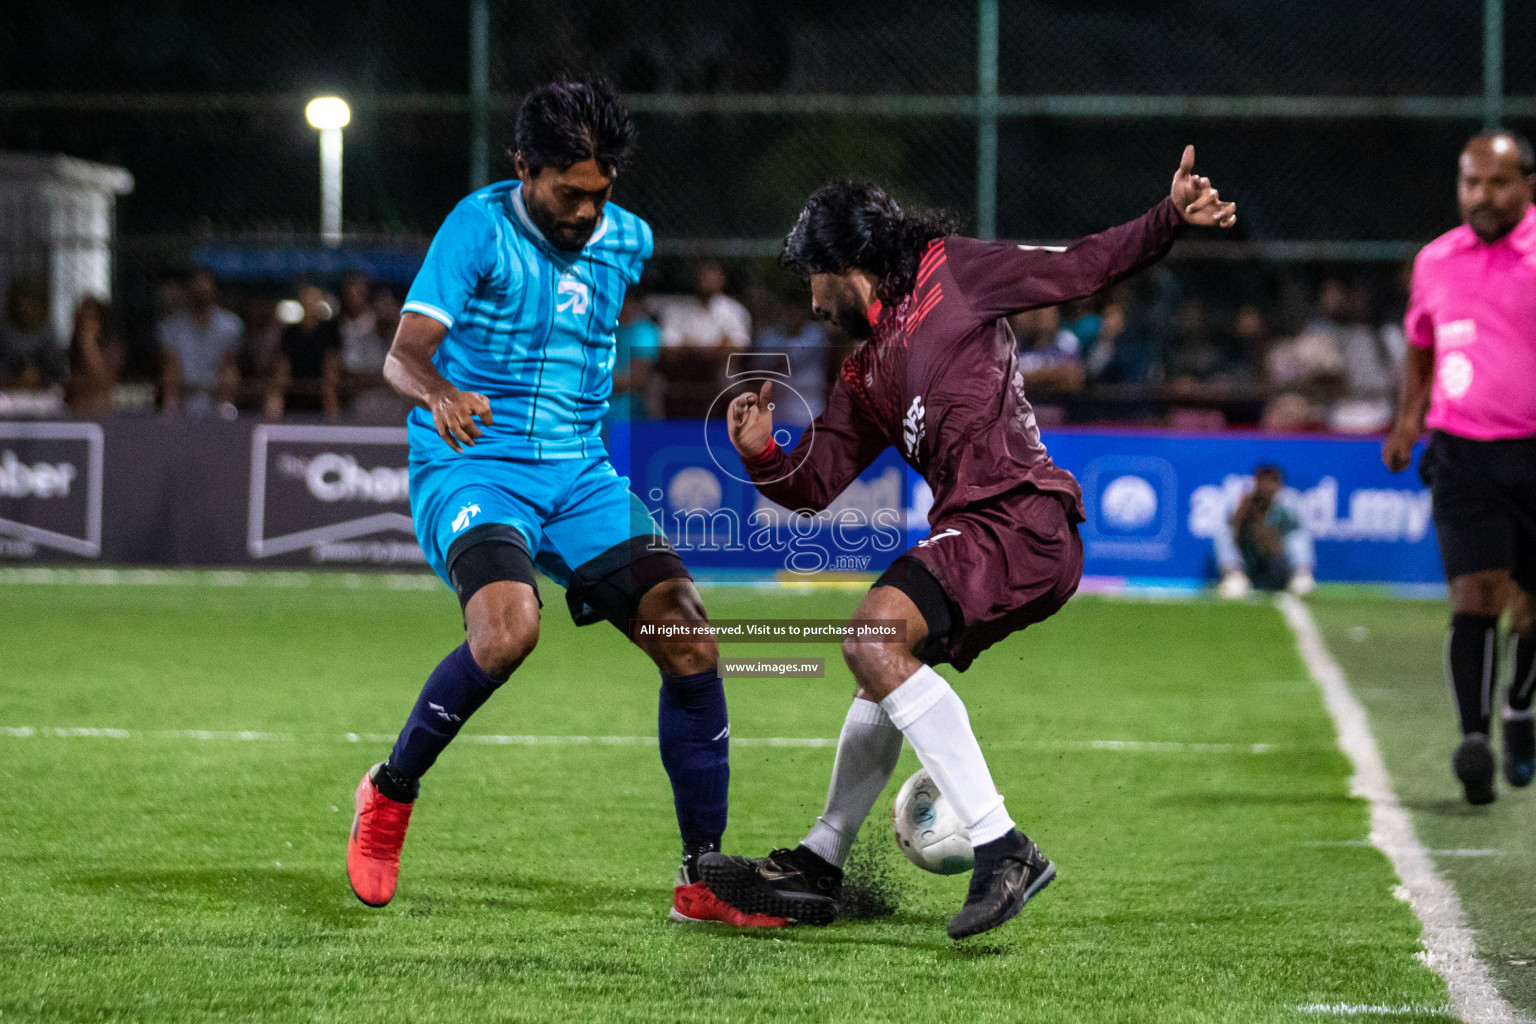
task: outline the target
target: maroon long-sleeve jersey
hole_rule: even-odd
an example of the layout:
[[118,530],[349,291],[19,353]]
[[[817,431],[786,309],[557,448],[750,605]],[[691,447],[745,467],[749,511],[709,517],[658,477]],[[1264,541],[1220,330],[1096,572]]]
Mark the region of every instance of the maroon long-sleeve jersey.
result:
[[933,240],[923,255],[913,290],[891,308],[875,304],[869,312],[874,333],[844,361],[826,407],[788,453],[771,442],[762,454],[745,462],[758,491],[788,509],[821,511],[889,446],[894,445],[934,492],[929,524],[956,510],[1027,484],[1066,496],[1078,522],[1084,518],[1078,481],[1050,460],[1025,393],[1013,334],[1004,317],[1090,295],[1125,278],[1165,256],[1185,226],[1172,200],[1165,200],[1140,218],[1058,249],[949,236]]

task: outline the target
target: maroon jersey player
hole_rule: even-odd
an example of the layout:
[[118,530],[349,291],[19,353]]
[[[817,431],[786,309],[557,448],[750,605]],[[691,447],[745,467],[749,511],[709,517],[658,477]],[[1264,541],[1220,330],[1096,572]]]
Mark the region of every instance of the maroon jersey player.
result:
[[843,654],[860,687],[842,730],[825,810],[801,846],[756,859],[709,854],[699,865],[710,889],[736,907],[824,925],[836,915],[843,866],[854,836],[893,772],[904,736],[970,830],[977,860],[965,905],[947,929],[956,940],[999,926],[1054,877],[1055,867],[1010,819],[957,694],[931,666],[947,662],[963,672],[986,647],[1056,612],[1077,589],[1084,560],[1077,524],[1084,520],[1080,487],[1046,452],[1028,402],[1007,316],[1095,293],[1165,256],[1186,224],[1230,227],[1236,208],[1193,171],[1194,151],[1188,147],[1166,199],[1136,220],[1057,249],[961,238],[940,215],[906,212],[873,184],[835,183],[814,192],[786,240],[782,261],[811,281],[813,310],[862,342],[843,365],[825,410],[789,452],[774,443],[769,385],[734,399],[728,414],[732,440],[760,492],[785,507],[810,514],[824,508],[888,447],[895,446],[933,490],[929,536],[896,560],[861,601],[856,618],[905,621],[906,637],[898,643],[845,643]]

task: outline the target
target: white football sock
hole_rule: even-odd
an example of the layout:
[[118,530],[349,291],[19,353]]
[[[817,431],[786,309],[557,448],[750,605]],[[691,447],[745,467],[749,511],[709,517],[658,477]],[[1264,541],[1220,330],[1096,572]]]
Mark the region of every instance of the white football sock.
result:
[[900,755],[902,735],[879,704],[856,697],[848,713],[840,734],[834,766],[824,811],[802,844],[838,868],[843,867],[858,831],[892,775]]
[[894,725],[899,728],[944,796],[951,802],[961,820],[967,822],[973,845],[978,846],[1002,837],[1014,828],[972,729],[965,706],[946,680],[925,664],[880,703]]

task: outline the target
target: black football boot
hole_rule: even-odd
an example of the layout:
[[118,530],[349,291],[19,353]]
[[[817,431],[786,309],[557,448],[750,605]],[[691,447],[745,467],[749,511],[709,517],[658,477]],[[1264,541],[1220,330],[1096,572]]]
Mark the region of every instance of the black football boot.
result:
[[835,919],[841,894],[843,871],[803,846],[792,849],[776,849],[766,857],[754,858],[707,853],[698,858],[698,868],[706,885],[719,899],[743,912],[789,918],[801,923],[820,926],[829,924]]
[[948,923],[949,938],[958,940],[994,929],[1014,917],[1029,900],[1053,880],[1056,874],[1055,864],[1045,858],[1035,843],[1015,829],[998,839],[975,848],[976,862],[966,900],[960,912]]

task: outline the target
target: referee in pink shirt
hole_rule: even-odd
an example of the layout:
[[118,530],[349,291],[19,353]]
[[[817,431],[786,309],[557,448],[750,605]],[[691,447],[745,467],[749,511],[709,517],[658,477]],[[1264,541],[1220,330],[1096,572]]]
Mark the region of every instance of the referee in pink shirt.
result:
[[1490,742],[1491,713],[1496,693],[1498,618],[1507,607],[1511,613],[1511,678],[1502,710],[1505,778],[1512,787],[1529,786],[1536,771],[1536,734],[1533,730],[1532,697],[1536,687],[1536,402],[1536,209],[1532,208],[1536,161],[1529,142],[1514,133],[1501,131],[1472,138],[1459,157],[1458,199],[1463,225],[1427,244],[1415,261],[1405,328],[1411,345],[1399,415],[1383,448],[1383,460],[1394,473],[1409,466],[1413,446],[1427,424],[1432,436],[1419,468],[1433,495],[1433,514],[1452,606],[1446,661],[1464,735],[1451,760],[1470,804],[1494,801],[1496,762]]

